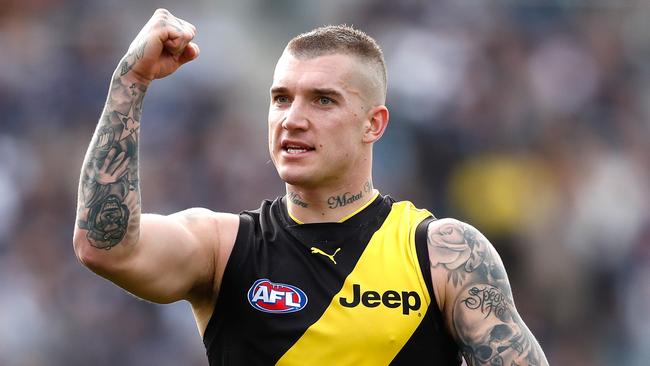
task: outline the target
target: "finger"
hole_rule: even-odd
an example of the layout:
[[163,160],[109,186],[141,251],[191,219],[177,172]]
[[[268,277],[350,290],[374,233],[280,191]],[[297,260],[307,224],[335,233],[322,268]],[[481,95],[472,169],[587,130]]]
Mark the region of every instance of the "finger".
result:
[[131,157],[127,157],[129,158],[124,159],[116,168],[112,175],[117,180],[123,177],[127,172],[129,162]]
[[122,152],[118,155],[117,155],[116,159],[114,159],[112,163],[108,169],[107,173],[111,175],[114,175],[115,172],[121,163],[123,163],[124,158],[126,154],[124,153],[126,152]]
[[164,42],[163,45],[165,49],[168,53],[173,55],[175,56],[179,56],[183,51],[182,44],[182,40],[179,36],[175,38],[171,38]]
[[114,156],[115,156],[116,151],[113,147],[108,153],[105,159],[104,160],[102,167],[101,166],[100,171],[105,172],[112,161]]
[[106,145],[108,141],[108,133],[102,133],[99,137],[99,141],[97,145],[98,146],[100,147]]
[[169,21],[169,19],[174,17],[168,10],[163,8],[158,8],[154,13],[147,23],[140,31],[132,43],[130,49],[135,47],[143,41],[141,40],[149,39],[153,35],[158,35],[161,44],[167,39],[163,34],[166,32],[159,32],[154,30],[159,29],[164,29]]
[[192,38],[185,35],[183,35],[176,38],[171,38],[165,41],[164,46],[166,51],[171,54],[178,58],[185,50],[190,42]]
[[166,21],[166,26],[168,30],[168,39],[164,43],[166,50],[173,55],[178,56],[182,54],[189,43],[191,42],[195,35],[195,29],[186,22],[178,18],[172,17]]
[[183,28],[191,32],[193,37],[194,35],[195,37],[197,31],[195,26],[191,23],[185,20],[180,18],[176,18],[179,22]]
[[179,63],[182,64],[186,63],[195,59],[199,56],[200,51],[199,47],[196,43],[192,42],[190,42],[179,57]]

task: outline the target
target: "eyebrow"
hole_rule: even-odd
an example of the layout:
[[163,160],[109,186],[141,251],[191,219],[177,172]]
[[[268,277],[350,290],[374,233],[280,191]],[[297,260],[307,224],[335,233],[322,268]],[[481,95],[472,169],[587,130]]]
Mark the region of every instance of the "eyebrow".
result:
[[[343,97],[342,93],[334,89],[330,88],[313,88],[309,90],[309,94],[316,95],[320,95],[325,96],[342,98]],[[290,94],[288,87],[279,86],[271,87],[270,91],[271,95],[284,94]]]
[[311,93],[315,95],[320,95],[334,97],[342,98],[342,94],[338,91],[334,89],[328,88],[315,88],[311,90]]
[[279,94],[288,94],[288,88],[284,87],[272,87],[270,91],[270,92],[272,95]]

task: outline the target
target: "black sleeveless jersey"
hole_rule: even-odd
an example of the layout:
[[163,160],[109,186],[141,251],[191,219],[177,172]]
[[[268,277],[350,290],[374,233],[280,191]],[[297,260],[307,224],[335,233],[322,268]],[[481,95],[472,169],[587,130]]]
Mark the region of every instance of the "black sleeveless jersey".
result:
[[240,225],[235,244],[225,270],[214,312],[204,333],[204,340],[210,365],[411,365],[422,362],[438,365],[460,365],[461,361],[457,346],[447,332],[433,294],[426,241],[426,225],[434,218],[428,211],[415,208],[410,202],[395,202],[391,197],[379,195],[365,206],[339,223],[300,224],[289,216],[284,200],[264,201],[260,209],[240,214]]

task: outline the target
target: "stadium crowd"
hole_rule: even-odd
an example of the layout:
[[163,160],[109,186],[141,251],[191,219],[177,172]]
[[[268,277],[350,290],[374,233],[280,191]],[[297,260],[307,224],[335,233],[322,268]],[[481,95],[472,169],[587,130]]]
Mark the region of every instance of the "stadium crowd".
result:
[[257,208],[261,200],[283,194],[283,187],[269,161],[266,143],[266,109],[273,66],[285,42],[296,34],[322,24],[346,22],[366,31],[382,44],[388,65],[390,128],[376,147],[374,183],[383,193],[427,207],[439,217],[453,216],[471,223],[485,233],[504,258],[519,311],[542,344],[551,365],[646,365],[650,357],[650,36],[650,5],[642,1],[397,1],[383,0],[347,1],[208,1],[4,0],[0,14],[0,294],[0,366],[71,365],[206,365],[204,350],[187,304],[153,305],[136,299],[78,265],[71,243],[78,180],[82,159],[104,102],[111,73],[135,34],[157,7],[166,7],[197,26],[201,57],[166,80],[154,82],[144,102],[140,158],[143,211],[170,213],[195,205],[228,212]]

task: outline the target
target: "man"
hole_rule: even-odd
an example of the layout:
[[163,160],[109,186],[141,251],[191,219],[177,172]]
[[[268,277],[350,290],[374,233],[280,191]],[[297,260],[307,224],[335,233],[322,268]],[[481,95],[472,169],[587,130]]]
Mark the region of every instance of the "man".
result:
[[74,248],[82,264],[139,297],[162,304],[184,299],[190,301],[211,365],[355,365],[412,364],[423,361],[441,365],[460,364],[460,350],[469,365],[547,365],[542,349],[515,310],[508,280],[500,258],[488,240],[471,226],[453,219],[434,220],[429,212],[379,194],[372,184],[372,146],[384,133],[389,116],[385,103],[386,73],[382,53],[374,40],[361,32],[345,26],[323,27],[292,39],[278,61],[274,74],[269,111],[269,152],[281,178],[286,184],[286,196],[263,203],[261,209],[236,215],[195,208],[166,216],[141,213],[138,174],[138,138],[143,96],[152,80],[167,76],[199,55],[194,26],[160,8],[142,29],[115,71],[106,104],[82,167]]

